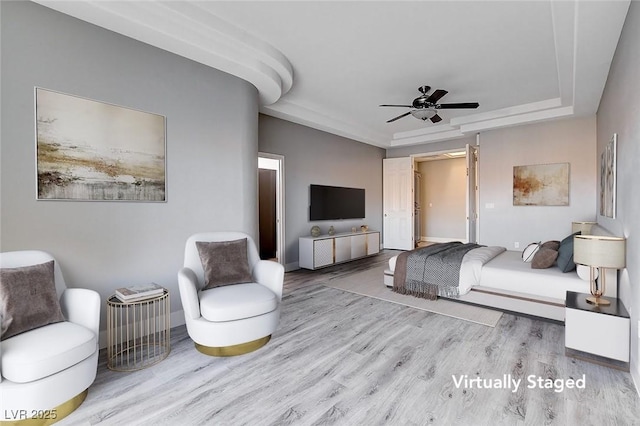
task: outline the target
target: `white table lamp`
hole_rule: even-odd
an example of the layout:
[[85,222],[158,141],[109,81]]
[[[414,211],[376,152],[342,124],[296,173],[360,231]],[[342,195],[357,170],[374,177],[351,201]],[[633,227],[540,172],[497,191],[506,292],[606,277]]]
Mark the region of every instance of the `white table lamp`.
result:
[[[574,238],[574,263],[580,264],[590,267],[590,290],[592,297],[587,297],[587,302],[596,305],[608,305],[611,303],[602,297],[606,289],[605,273],[604,268],[609,268],[620,269],[625,267],[626,263],[626,241],[624,238],[589,235],[576,235]],[[600,285],[598,285],[595,275],[596,268],[600,268]]]

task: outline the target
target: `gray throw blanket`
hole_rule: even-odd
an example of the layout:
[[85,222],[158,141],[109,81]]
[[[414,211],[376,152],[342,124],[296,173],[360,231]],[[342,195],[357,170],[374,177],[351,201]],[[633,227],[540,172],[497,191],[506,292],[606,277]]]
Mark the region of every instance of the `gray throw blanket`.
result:
[[459,280],[461,263],[465,254],[471,250],[483,246],[476,244],[464,244],[460,242],[436,244],[402,253],[398,256],[394,273],[394,280],[393,291],[402,294],[407,294],[427,299],[434,300],[439,296],[451,298],[459,296]]

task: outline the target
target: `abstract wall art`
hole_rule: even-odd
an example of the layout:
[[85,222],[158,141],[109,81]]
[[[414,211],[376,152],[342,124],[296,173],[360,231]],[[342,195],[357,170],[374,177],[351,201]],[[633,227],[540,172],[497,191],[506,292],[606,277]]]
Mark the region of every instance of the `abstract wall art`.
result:
[[557,163],[555,164],[546,164],[515,166],[513,169],[513,206],[569,206],[569,163]]
[[166,129],[164,116],[87,99],[40,88],[35,88],[36,144],[37,200],[127,201],[166,202]]
[[617,134],[613,134],[611,139],[601,154],[600,161],[600,215],[612,218],[616,218],[616,178]]

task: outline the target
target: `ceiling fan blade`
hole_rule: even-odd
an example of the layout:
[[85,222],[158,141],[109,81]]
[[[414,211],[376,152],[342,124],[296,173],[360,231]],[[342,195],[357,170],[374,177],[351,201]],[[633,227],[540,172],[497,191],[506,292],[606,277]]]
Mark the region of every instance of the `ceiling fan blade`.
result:
[[433,123],[437,123],[443,120],[442,119],[438,114],[436,114],[430,118],[431,122]]
[[409,112],[407,112],[398,116],[387,121],[387,123],[390,123],[406,116],[411,114],[410,110]]
[[448,91],[441,89],[437,89],[427,98],[427,102],[430,103],[435,103],[445,95],[449,92]]
[[477,102],[473,102],[471,103],[458,103],[440,104],[436,106],[437,108],[442,109],[457,109],[474,108],[478,108],[479,104]]
[[387,104],[378,105],[381,107],[401,107],[412,108],[412,106],[410,105],[395,105]]

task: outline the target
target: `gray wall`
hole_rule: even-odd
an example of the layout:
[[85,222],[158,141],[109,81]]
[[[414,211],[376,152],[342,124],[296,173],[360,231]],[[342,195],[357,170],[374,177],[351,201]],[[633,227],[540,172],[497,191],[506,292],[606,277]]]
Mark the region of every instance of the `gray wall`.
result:
[[[520,243],[520,250],[530,242],[564,238],[571,232],[571,221],[594,221],[596,216],[596,117],[586,117],[525,125],[488,131],[480,134],[478,170],[479,174],[479,233],[478,240],[480,244],[504,246],[514,251],[516,242]],[[513,166],[570,162],[570,206],[554,207],[513,206]],[[387,150],[387,157],[400,157],[416,154],[442,151],[463,147],[467,144],[477,144],[474,136],[456,140]],[[494,208],[488,208],[487,204],[493,204]]]
[[[310,228],[314,225],[319,225],[325,234],[332,224],[338,233],[350,231],[352,227],[367,224],[371,230],[382,230],[382,161],[385,151],[379,148],[265,115],[259,115],[259,151],[284,156],[285,184],[285,259],[287,271],[296,268],[299,257],[298,246],[298,237],[310,235]],[[361,220],[322,221],[309,222],[309,184],[318,184],[359,188],[365,188],[366,208],[366,218]]]
[[420,186],[421,197],[420,201],[421,211],[421,237],[431,241],[437,242],[441,239],[452,240],[462,240],[466,238],[466,159],[462,158],[420,162],[417,168],[421,175]]
[[[531,241],[562,239],[570,233],[572,221],[594,220],[596,212],[596,140],[595,116],[520,126],[485,132],[480,135],[479,165],[480,225],[479,243],[500,246],[515,249],[514,242],[520,242],[520,249]],[[298,259],[297,237],[307,235],[312,224],[307,220],[308,198],[308,184],[319,183],[350,186],[344,182],[353,180],[371,165],[371,158],[345,151],[346,147],[372,148],[328,134],[270,117],[260,115],[260,151],[285,155],[286,191],[286,264]],[[570,205],[558,207],[513,207],[512,196],[513,165],[570,162]],[[388,149],[385,155],[389,158],[456,149],[476,142],[476,136],[443,142]],[[380,229],[382,225],[372,225],[374,220],[380,223],[381,219],[373,216],[367,211],[367,223],[375,229]],[[337,224],[337,230],[347,230],[353,225],[349,222],[344,225]],[[381,194],[376,194],[379,204],[375,206],[381,217]],[[367,190],[367,210],[372,206]],[[318,223],[326,229],[331,223]],[[487,208],[487,204],[493,204],[494,208]],[[358,157],[358,164],[352,161]]]
[[[479,242],[488,245],[498,245],[514,250],[514,242],[520,242],[520,250],[532,241],[560,240],[570,234],[572,221],[594,221],[596,213],[596,121],[594,117],[546,122],[490,131],[480,134],[479,163],[479,220],[480,225]],[[513,166],[528,165],[569,162],[570,171],[569,206],[513,206]],[[493,204],[495,208],[488,208],[487,204]]]
[[[105,299],[117,287],[154,281],[171,290],[172,312],[181,310],[176,275],[182,264],[185,240],[193,232],[213,230],[241,230],[253,235],[257,234],[257,133],[258,129],[257,90],[247,82],[169,53],[91,25],[30,2],[1,2],[2,70],[1,141],[1,250],[41,249],[51,252],[58,260],[69,286],[96,289]],[[45,88],[164,115],[167,123],[167,203],[111,202],[36,201],[34,115],[34,85]]]
[[617,217],[613,219],[598,216],[598,222],[614,234],[627,237],[627,267],[619,273],[619,296],[631,314],[631,371],[634,377],[637,389],[640,389],[640,340],[639,336],[640,306],[640,115],[640,47],[640,3],[632,1],[612,64],[597,115],[597,148],[598,158],[613,134],[618,133],[617,190]]

